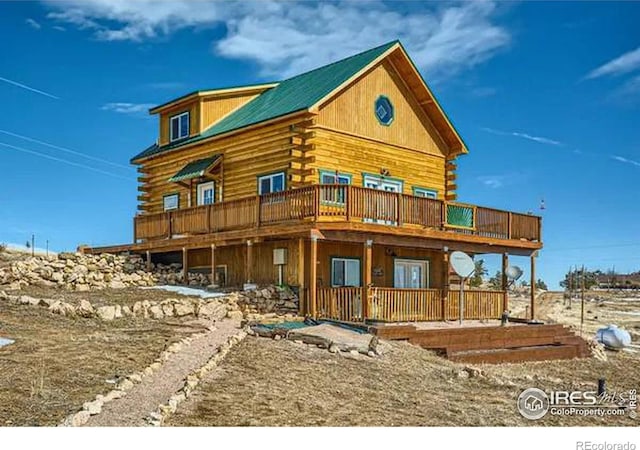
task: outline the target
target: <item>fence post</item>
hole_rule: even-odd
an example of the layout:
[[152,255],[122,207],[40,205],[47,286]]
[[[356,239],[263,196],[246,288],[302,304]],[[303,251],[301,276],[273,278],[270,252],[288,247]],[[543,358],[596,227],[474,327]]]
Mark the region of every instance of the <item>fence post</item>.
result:
[[349,185],[344,185],[345,193],[345,207],[346,221],[350,223],[351,211],[350,201],[351,195],[351,186]]
[[309,313],[311,317],[317,317],[317,309],[316,311],[317,301],[317,243],[318,237],[312,234],[311,239],[310,247],[309,270],[310,275],[309,284]]
[[443,250],[443,281],[441,295],[442,318],[443,322],[447,320],[447,306],[448,302],[449,280],[449,256],[448,249],[446,246]]

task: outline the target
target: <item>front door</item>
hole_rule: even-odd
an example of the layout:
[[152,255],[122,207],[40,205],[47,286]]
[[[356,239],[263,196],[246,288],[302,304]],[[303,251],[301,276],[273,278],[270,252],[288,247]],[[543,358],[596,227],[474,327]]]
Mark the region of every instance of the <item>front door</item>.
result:
[[[376,217],[375,219],[371,218],[365,219],[366,222],[373,223],[378,223],[390,225],[396,225],[395,221],[379,219],[376,218],[379,217],[395,217],[395,208],[398,207],[396,199],[389,200],[388,198],[377,198],[371,206],[370,216]],[[382,179],[384,178],[367,175],[364,179],[364,184],[366,188],[381,190],[387,192],[401,192],[402,188],[402,182],[394,180]]]
[[396,259],[394,263],[394,287],[399,288],[416,289],[420,289],[429,288],[428,260]]

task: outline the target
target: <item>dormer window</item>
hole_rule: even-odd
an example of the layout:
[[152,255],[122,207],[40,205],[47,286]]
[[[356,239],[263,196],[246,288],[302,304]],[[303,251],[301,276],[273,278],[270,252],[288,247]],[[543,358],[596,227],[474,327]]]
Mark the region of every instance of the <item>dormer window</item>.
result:
[[185,113],[178,114],[170,118],[170,141],[173,141],[185,138],[189,136],[189,112],[183,112]]

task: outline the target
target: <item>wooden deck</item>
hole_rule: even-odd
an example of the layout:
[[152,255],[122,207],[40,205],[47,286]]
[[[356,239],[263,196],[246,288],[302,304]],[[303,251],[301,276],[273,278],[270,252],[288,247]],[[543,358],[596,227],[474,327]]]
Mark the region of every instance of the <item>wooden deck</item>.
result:
[[374,327],[373,331],[378,337],[394,340],[404,340],[427,349],[436,351],[451,360],[470,363],[498,363],[580,358],[590,356],[590,351],[585,340],[576,335],[568,328],[559,324],[536,325],[524,324],[510,324],[506,326],[475,326],[435,329],[420,329],[413,325],[390,325]]
[[453,240],[462,236],[480,237],[482,241],[511,241],[513,246],[523,245],[533,248],[541,248],[541,217],[482,207],[348,185],[314,185],[308,187],[160,213],[139,215],[134,218],[134,241],[151,241],[199,235],[208,235],[239,230],[255,230],[276,225],[351,223],[365,225],[365,229],[377,225],[388,228],[393,228],[411,235],[429,230],[441,231]]

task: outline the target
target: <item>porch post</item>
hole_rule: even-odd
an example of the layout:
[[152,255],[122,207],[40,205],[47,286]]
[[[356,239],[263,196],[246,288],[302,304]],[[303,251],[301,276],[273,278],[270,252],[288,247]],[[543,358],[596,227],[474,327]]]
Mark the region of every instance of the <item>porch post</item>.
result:
[[309,292],[309,312],[310,316],[315,317],[317,313],[316,309],[317,291],[316,293],[317,285],[317,236],[311,236],[310,255],[309,262],[310,260],[310,269]]
[[303,238],[298,238],[298,255],[297,274],[299,289],[299,314],[302,315],[306,312],[308,308],[305,304],[305,278],[304,255],[304,244],[305,242]]
[[507,289],[508,285],[508,279],[506,274],[506,270],[509,264],[509,256],[507,252],[502,255],[502,279],[501,281],[502,289],[504,292],[503,311],[508,311],[508,305],[509,301]]
[[246,263],[245,271],[246,277],[246,283],[249,284],[253,283],[252,271],[253,259],[253,253],[252,249],[253,247],[253,243],[251,240],[247,240],[247,250],[245,263]]
[[364,286],[363,290],[362,307],[362,317],[363,321],[367,319],[369,314],[369,297],[370,287],[372,283],[372,250],[373,240],[366,240],[364,244],[363,259],[363,268],[364,272],[363,281]]
[[531,294],[530,301],[530,316],[531,320],[535,320],[535,309],[536,277],[535,271],[536,269],[535,260],[536,262],[536,251],[530,257],[531,276],[530,283],[530,290]]
[[211,259],[210,263],[211,267],[211,285],[217,286],[216,274],[215,270],[216,266],[215,255],[215,244],[211,244]]
[[151,254],[149,250],[147,250],[146,253],[146,268],[147,272],[151,272],[152,269]]
[[182,251],[183,255],[183,282],[184,286],[189,284],[188,275],[188,251],[186,247],[183,247]]
[[449,251],[448,247],[443,247],[443,264],[442,287],[442,296],[441,300],[442,316],[442,320],[445,321],[447,320],[447,306],[448,302],[449,282]]

